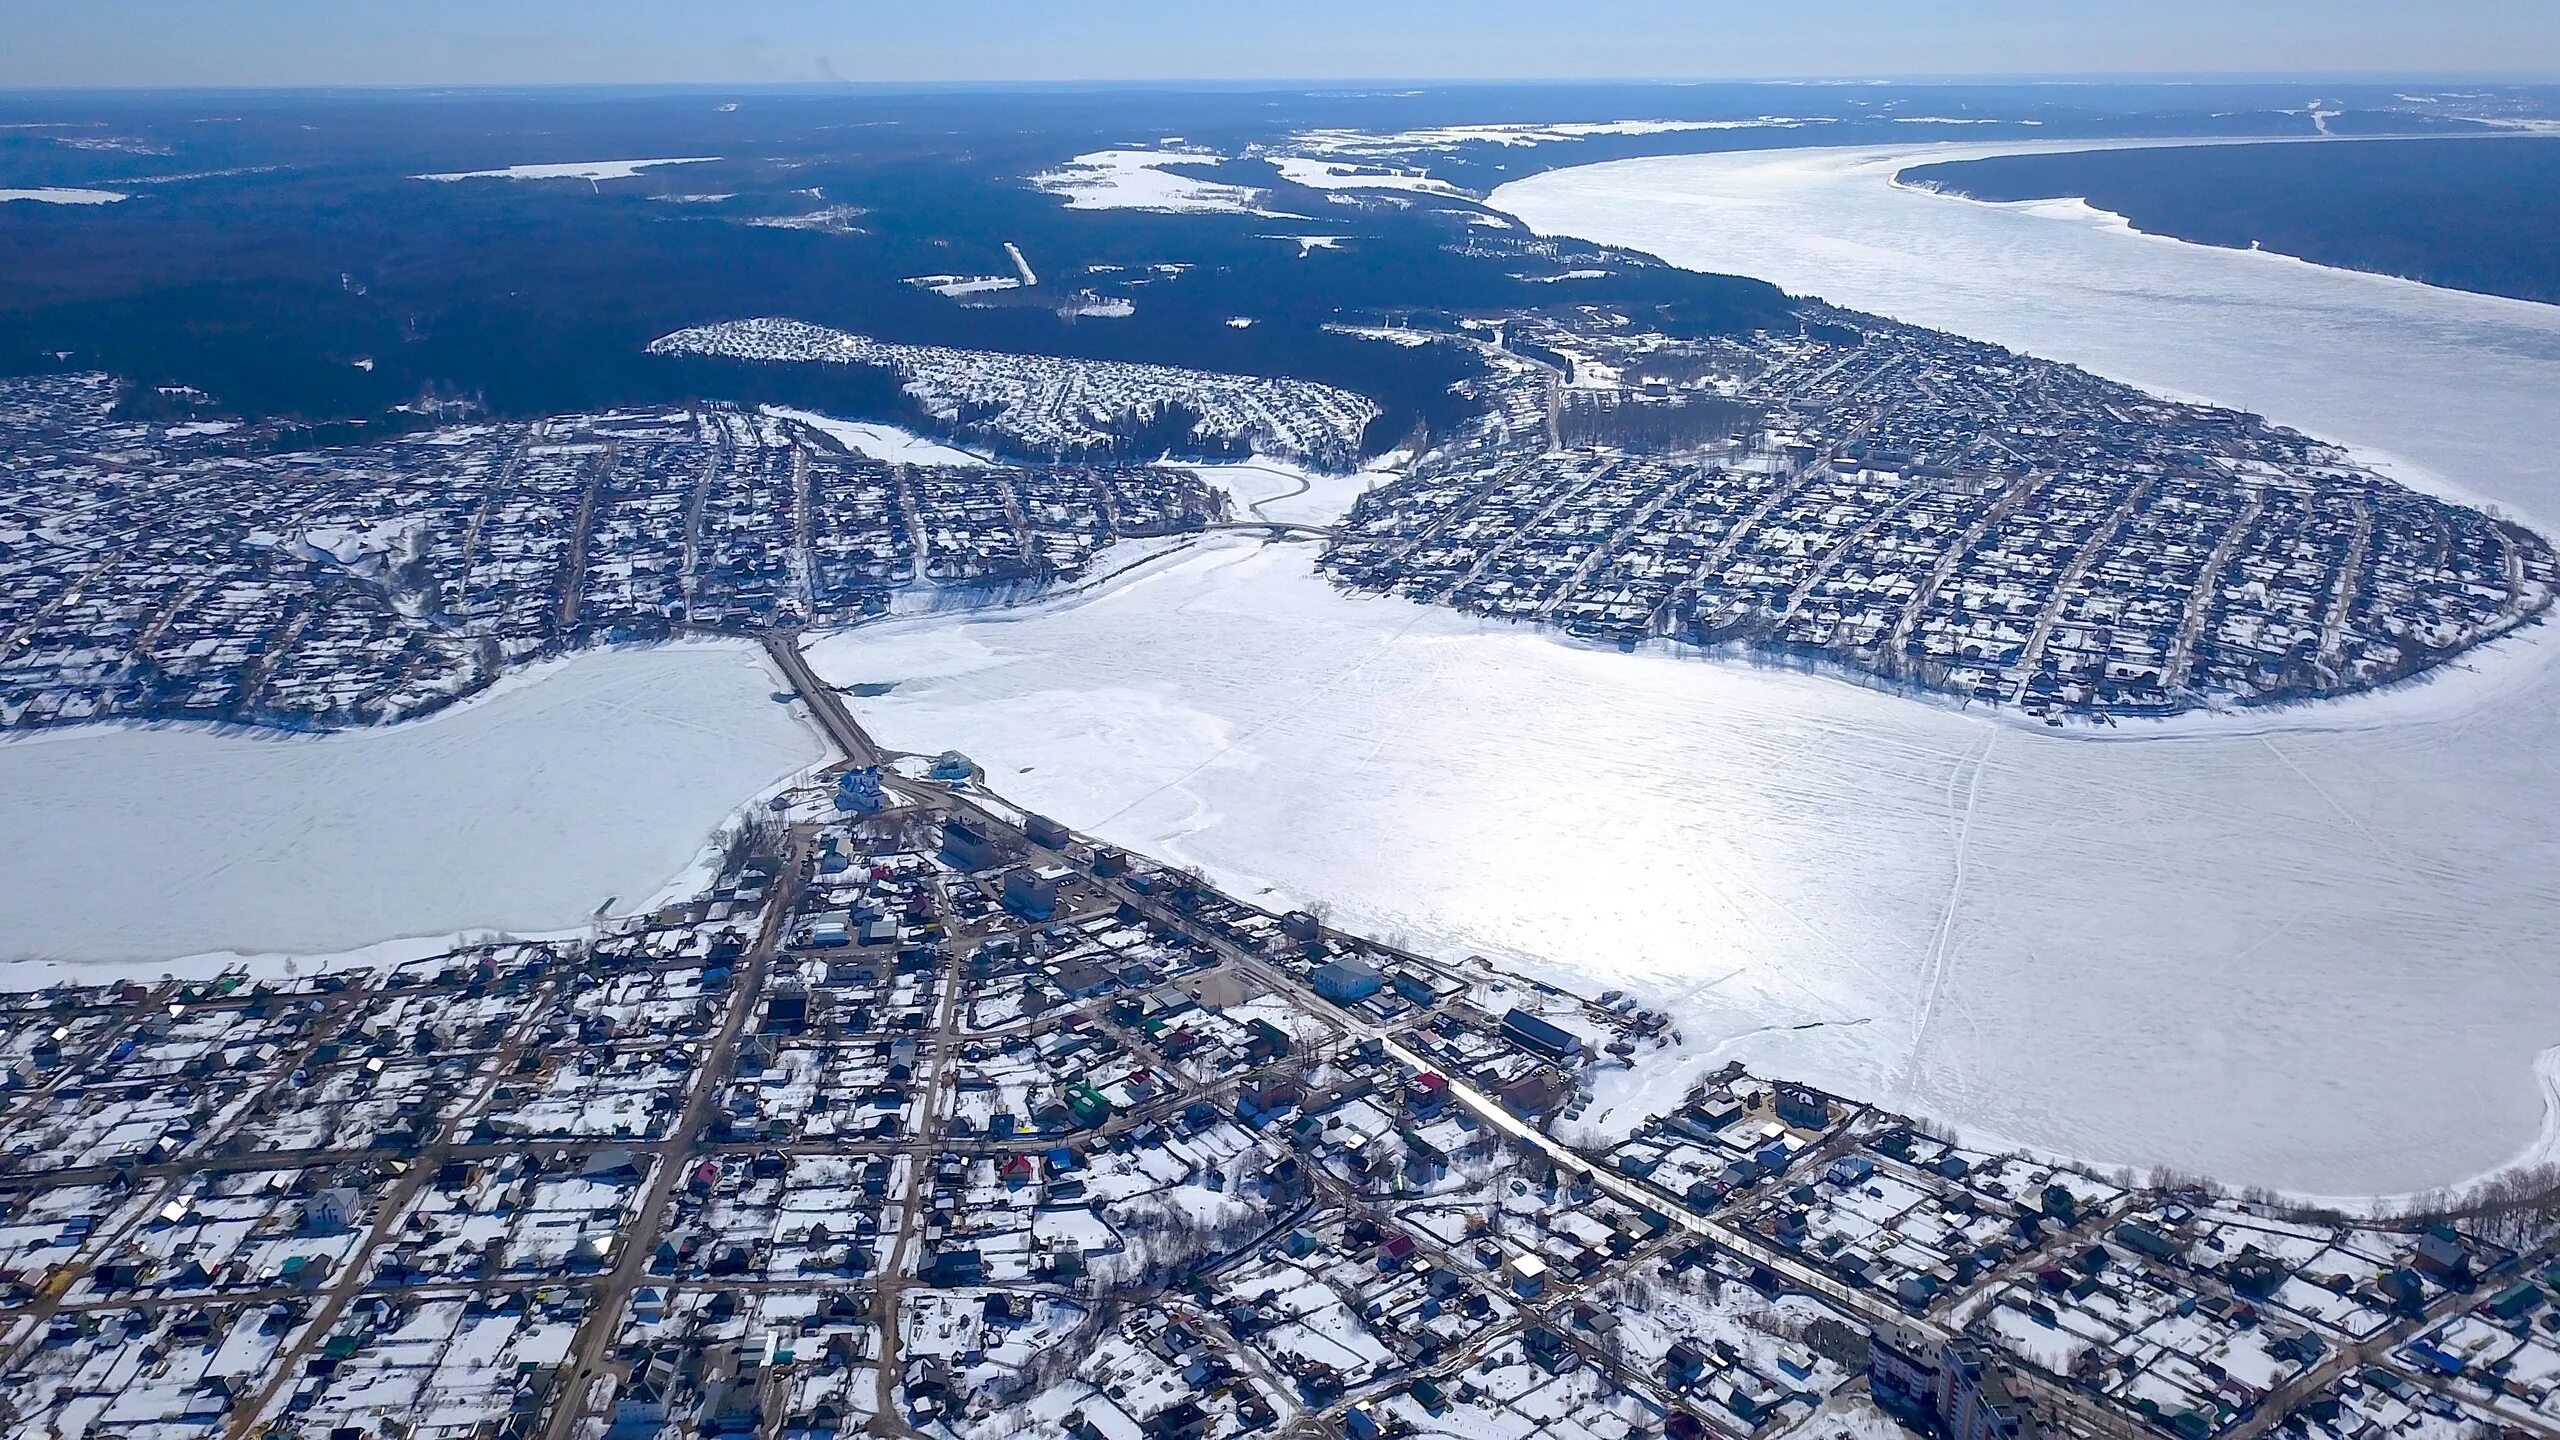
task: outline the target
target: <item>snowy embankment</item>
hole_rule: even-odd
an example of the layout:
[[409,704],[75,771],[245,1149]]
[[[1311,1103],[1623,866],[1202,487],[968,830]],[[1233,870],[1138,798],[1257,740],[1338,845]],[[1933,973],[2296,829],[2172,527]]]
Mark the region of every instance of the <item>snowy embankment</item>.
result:
[[378,730],[282,738],[181,726],[79,728],[0,742],[0,813],[22,843],[0,877],[0,922],[9,961],[54,961],[0,966],[0,985],[171,971],[171,957],[334,955],[392,938],[490,929],[548,933],[650,905],[742,803],[827,756],[800,707],[775,702],[777,681],[752,645],[705,642],[587,653],[510,676],[486,693],[423,720]]

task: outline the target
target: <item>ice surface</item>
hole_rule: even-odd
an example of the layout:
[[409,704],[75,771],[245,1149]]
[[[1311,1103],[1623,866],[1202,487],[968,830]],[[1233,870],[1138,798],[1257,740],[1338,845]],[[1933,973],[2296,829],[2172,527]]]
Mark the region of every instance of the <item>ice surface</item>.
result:
[[[703,643],[585,655],[507,679],[484,695],[428,719],[380,730],[286,739],[185,728],[83,728],[0,742],[0,813],[14,842],[0,882],[0,959],[40,956],[95,962],[152,962],[214,950],[327,954],[393,937],[484,927],[544,932],[579,925],[610,899],[622,910],[647,902],[739,804],[825,753],[798,710],[770,698],[779,683],[749,645]],[[156,975],[154,963],[107,968]]]
[[[2547,643],[2500,655],[2501,676],[2303,711],[2262,728],[2111,742],[2054,736],[1812,677],[1657,655],[1607,653],[1314,583],[1306,548],[1214,541],[1085,596],[1023,614],[918,619],[827,641],[818,657],[833,679],[897,683],[863,708],[892,745],[966,750],[1012,799],[1141,849],[1197,864],[1263,902],[1327,901],[1338,921],[1446,953],[1479,950],[1672,1007],[1692,1050],[1603,1092],[1624,1111],[1666,1102],[1698,1066],[1730,1057],[1955,1121],[1973,1135],[2111,1163],[2164,1163],[2325,1196],[2398,1193],[2483,1172],[2542,1142],[2536,1055],[2560,1041],[2560,983],[2547,954],[2560,925],[2560,696]],[[1693,157],[1558,172],[1496,195],[1544,229],[1568,229],[2029,349],[2173,392],[2236,403],[2393,456],[2529,517],[2560,515],[2540,430],[2560,380],[2560,310],[2415,287],[1892,188],[1912,149]]]
[[[823,641],[817,660],[835,680],[896,683],[860,708],[893,746],[968,751],[1007,797],[1152,853],[1194,862],[1266,904],[1320,899],[1340,922],[1448,954],[1477,949],[1673,1008],[1689,1048],[1603,1092],[1622,1113],[1665,1101],[1697,1067],[1728,1056],[1953,1120],[1981,1138],[2341,1196],[2404,1191],[2486,1170],[2536,1141],[2544,1110],[2535,1057],[2559,1041],[2560,697],[2548,644],[2523,648],[2493,683],[2450,683],[2278,717],[2269,727],[2130,742],[2060,738],[1815,677],[1653,654],[1620,656],[1393,600],[1340,596],[1311,575],[1311,546],[1209,539],[1033,610],[910,618]],[[682,648],[577,660],[437,719],[372,734],[286,742],[173,731],[77,731],[0,744],[0,811],[23,840],[0,882],[11,947],[116,959],[229,948],[328,950],[406,932],[573,923],[606,896],[653,890],[728,808],[817,752],[746,651]],[[1983,206],[1890,185],[1912,159],[2021,146],[1685,157],[1550,174],[1496,197],[1533,219],[2046,354],[2176,393],[2240,404],[2400,459],[2406,479],[2455,485],[2529,519],[2560,515],[2543,429],[2560,381],[2560,311],[2154,239],[2067,210]],[[1289,495],[1294,477],[1242,470],[1223,478],[1272,518],[1322,518],[1351,493]]]
[[2560,308],[2321,267],[2274,254],[2199,246],[2131,231],[2119,218],[2080,204],[1990,205],[1891,183],[1908,166],[2005,154],[2116,147],[2085,142],[2007,142],[1784,150],[1635,160],[1555,171],[1499,188],[1491,202],[1541,229],[1626,244],[1690,267],[1750,274],[1833,302],[2008,345],[2172,395],[2234,405],[2401,462],[2396,476],[2416,485],[2434,481],[2491,501],[2549,533],[2560,529],[2560,479],[2536,433],[2560,372]]
[[1328,526],[1342,519],[1363,492],[1390,479],[1410,457],[1401,450],[1372,458],[1350,475],[1326,475],[1282,461],[1265,459],[1186,466],[1205,480],[1227,490],[1233,498],[1236,518]]

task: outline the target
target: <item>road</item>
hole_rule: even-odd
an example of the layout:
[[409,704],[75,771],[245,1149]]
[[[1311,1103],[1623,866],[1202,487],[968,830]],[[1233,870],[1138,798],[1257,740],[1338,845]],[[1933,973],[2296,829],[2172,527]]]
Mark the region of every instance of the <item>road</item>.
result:
[[788,839],[758,936],[738,969],[723,1021],[698,1068],[676,1125],[661,1139],[636,1149],[651,1157],[649,1176],[632,1223],[625,1229],[615,1266],[592,1297],[591,1308],[564,1362],[564,1377],[545,1432],[546,1440],[565,1440],[577,1420],[590,1412],[589,1400],[606,1373],[629,1299],[645,1277],[647,1263],[666,1224],[670,1202],[720,1092],[730,1076],[738,1044],[762,994],[766,977],[805,878],[806,860],[794,839]]
[[1302,539],[1328,539],[1338,533],[1338,527],[1298,522],[1264,520],[1215,521],[1200,527],[1203,532],[1250,532],[1263,533],[1275,538]]
[[873,1295],[873,1316],[880,1342],[874,1372],[876,1386],[875,1413],[868,1430],[874,1436],[912,1437],[918,1434],[902,1419],[895,1397],[904,1369],[901,1353],[903,1292],[914,1281],[932,1191],[935,1156],[944,1148],[943,1133],[948,1097],[952,1096],[966,1009],[960,1003],[960,972],[952,955],[943,953],[934,972],[935,1009],[918,1085],[922,1110],[903,1151],[905,1163],[890,1204],[896,1228]]
[[[1879,1293],[1850,1286],[1804,1258],[1729,1221],[1696,1214],[1674,1197],[1606,1167],[1522,1120],[1470,1082],[1409,1047],[1393,1031],[1320,997],[1295,975],[1155,895],[1141,894],[1116,879],[1094,876],[1088,863],[1071,852],[1034,844],[1004,816],[947,787],[893,779],[889,785],[903,800],[928,811],[963,816],[1015,841],[1029,859],[1071,866],[1115,900],[1174,930],[1294,1004],[1327,1019],[1353,1040],[1375,1040],[1402,1065],[1443,1074],[1452,1098],[1504,1136],[1624,1203],[1664,1216],[1675,1230],[1753,1264],[1869,1325],[1889,1322],[1939,1343],[1951,1338],[1946,1330]],[[2281,1386],[2216,1440],[2255,1440],[2303,1400],[2412,1335],[2475,1302],[2472,1293],[2455,1293],[2442,1298],[2426,1315],[2405,1321],[2359,1344],[2333,1349],[2325,1359]],[[2159,1440],[2156,1432],[2064,1379],[2013,1364],[2007,1371],[2015,1385],[2042,1413],[2076,1433],[2108,1440]],[[794,636],[769,639],[776,660],[842,751],[859,759],[881,753],[836,692],[817,680],[800,653]],[[895,1374],[884,1365],[881,1382],[884,1412]],[[946,1005],[938,1034],[951,1024],[952,1008]],[[891,1418],[883,1417],[889,1434],[904,1430]],[[1576,1350],[1588,1349],[1560,1323]]]
[[[1857,1314],[1913,1325],[1912,1318],[1879,1295],[1858,1291],[1790,1253],[1731,1224],[1696,1215],[1657,1192],[1604,1167],[1525,1122],[1462,1077],[1445,1076],[1451,1097],[1507,1136],[1540,1152],[1558,1168],[1587,1177],[1598,1187],[1635,1207],[1666,1213],[1672,1223]],[[1388,1030],[1321,997],[1293,975],[1155,896],[1138,893],[1116,880],[1091,876],[1090,867],[1068,852],[1035,845],[1022,836],[1020,845],[1036,859],[1069,865],[1150,920],[1167,925],[1298,1005],[1323,1016],[1355,1039],[1376,1039],[1401,1062],[1420,1070],[1443,1072],[1443,1067],[1407,1047]],[[783,635],[767,641],[783,671],[806,698],[840,748],[856,757],[880,753],[838,694],[815,679],[792,636]],[[1008,836],[1019,834],[1004,816],[942,786],[892,782],[901,796],[926,809],[958,813]]]
[[[480,1074],[473,1095],[445,1118],[434,1142],[411,1157],[395,1185],[374,1206],[362,1239],[332,1274],[321,1301],[268,1367],[266,1383],[250,1398],[233,1408],[227,1433],[234,1440],[248,1436],[282,1398],[287,1381],[303,1372],[305,1360],[326,1340],[349,1305],[366,1286],[374,1257],[394,1235],[418,1193],[440,1169],[460,1135],[468,1131],[531,1041],[535,1022],[549,1014],[558,994],[557,979],[547,981],[531,997]],[[279,1083],[291,1069],[278,1068]]]
[[879,766],[884,754],[854,719],[839,693],[822,681],[809,666],[799,644],[797,633],[772,631],[763,638],[763,645],[790,686],[798,692],[837,749],[860,766]]

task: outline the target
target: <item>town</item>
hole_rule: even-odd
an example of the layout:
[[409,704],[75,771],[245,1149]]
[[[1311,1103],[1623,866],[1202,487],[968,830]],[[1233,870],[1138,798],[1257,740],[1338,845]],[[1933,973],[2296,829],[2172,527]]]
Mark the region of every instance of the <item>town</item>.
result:
[[[1654,641],[1814,668],[2064,725],[2301,702],[2393,685],[2545,617],[2560,579],[2550,542],[2518,524],[2398,485],[2329,447],[2243,414],[2174,402],[1995,347],[1804,302],[1797,331],[1678,339],[1572,304],[1425,329],[1343,328],[1384,341],[1463,345],[1480,370],[1461,386],[1476,411],[1364,494],[1341,525],[1291,528],[1326,540],[1320,568],[1336,583],[1629,648]],[[863,364],[892,368],[941,428],[1022,458],[1009,464],[926,450],[923,463],[868,458],[823,418],[721,405],[440,424],[368,442],[317,448],[279,423],[127,419],[120,382],[95,372],[0,379],[0,730],[123,718],[200,720],[305,730],[394,723],[479,692],[510,668],[592,645],[851,625],[894,612],[906,596],[1005,604],[1089,577],[1109,546],[1236,525],[1226,489],[1169,458],[1257,453],[1337,472],[1358,463],[1379,407],[1324,385],[1145,366],[890,345],[797,322],[759,319],[674,333],[654,348],[742,360]]]
[[1259,454],[1330,472],[1354,468],[1368,427],[1382,412],[1374,402],[1345,390],[1306,381],[1227,375],[1167,366],[893,344],[793,320],[769,318],[729,322],[676,332],[652,342],[649,352],[778,363],[811,362],[877,366],[892,370],[937,424],[1010,453],[1056,461],[1153,458],[1167,452],[1236,457]]
[[393,439],[327,449],[281,449],[273,428],[214,421],[166,424],[117,419],[118,383],[100,374],[0,379],[0,730],[119,718],[196,720],[326,730],[415,718],[484,688],[508,668],[584,646],[849,624],[887,612],[901,590],[1001,599],[1081,577],[1117,541],[1196,532],[1228,514],[1228,497],[1188,469],[887,463],[859,456],[823,428],[799,420],[720,407],[440,426]]
[[781,637],[772,652],[844,756],[745,816],[699,895],[573,938],[482,941],[392,967],[51,986],[0,1007],[0,1425],[11,1435],[440,1440],[871,1435],[1157,1440],[1244,1436],[1888,1437],[2227,1440],[2560,1433],[2560,1255],[2533,1216],[2488,1210],[2360,1219],[1976,1149],[1873,1106],[1728,1064],[1625,1135],[1567,1130],[1605,1070],[1677,1058],[1667,1019],[1614,992],[1586,999],[1471,958],[1434,959],[1344,933],[1310,912],[1270,913],[1004,802],[965,756],[884,754]]
[[2396,683],[2547,614],[2560,578],[2549,541],[2517,525],[2395,484],[2327,446],[2237,412],[2179,403],[1982,343],[1806,303],[1802,333],[1675,340],[1608,313],[1569,307],[1467,325],[1486,362],[1479,417],[1360,503],[1324,559],[1337,582],[1628,646],[1654,639],[1753,654],[2018,710],[2056,725],[2311,700]]

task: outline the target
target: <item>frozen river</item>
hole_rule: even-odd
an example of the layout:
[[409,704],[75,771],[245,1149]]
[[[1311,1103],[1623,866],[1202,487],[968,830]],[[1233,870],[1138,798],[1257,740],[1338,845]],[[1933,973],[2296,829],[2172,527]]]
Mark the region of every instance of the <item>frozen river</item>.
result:
[[[2060,738],[1817,679],[1665,657],[1603,654],[1394,602],[1336,596],[1312,578],[1304,549],[1205,546],[1088,597],[1016,615],[922,619],[829,641],[818,658],[836,679],[897,684],[863,709],[893,745],[968,749],[1005,793],[1143,850],[1193,862],[1267,901],[1321,899],[1339,921],[1443,952],[1484,951],[1673,1004],[1691,1054],[1605,1096],[1633,1108],[1673,1094],[1697,1067],[1730,1056],[1938,1116],[1973,1133],[2109,1163],[2166,1164],[2326,1196],[2400,1193],[2481,1173],[2541,1143],[2545,1110],[2536,1057],[2560,1041],[2559,697],[2547,643],[2491,659],[2487,674],[2329,708],[2273,730],[2129,742]],[[2560,389],[2560,312],[2152,239],[2059,207],[1995,208],[1892,188],[1895,154],[1803,151],[1632,162],[1538,177],[1496,197],[1533,222],[2019,346],[2179,393],[2241,403],[2402,460],[2530,518],[2560,515],[2539,429]]]
[[[262,737],[189,728],[72,730],[0,742],[0,815],[8,816],[12,855],[0,874],[0,962],[42,956],[150,975],[166,960],[214,950],[327,954],[397,937],[489,928],[539,933],[579,926],[601,907],[638,908],[694,857],[714,830],[750,796],[824,756],[820,740],[794,710],[769,698],[777,683],[752,646],[694,644],[586,655],[511,679],[493,692],[426,719],[382,730],[309,738]],[[51,979],[57,968],[0,963],[0,981],[17,986]]]
[[[859,707],[891,745],[969,751],[1006,795],[1146,852],[1193,863],[1264,903],[1323,902],[1339,922],[1450,955],[1478,951],[1673,1007],[1687,1047],[1603,1094],[1622,1117],[1654,1107],[1729,1056],[1942,1118],[1978,1136],[2136,1167],[2160,1163],[2322,1195],[2398,1193],[2477,1174],[2544,1142],[2537,1058],[2560,1042],[2560,673],[2544,640],[2417,691],[2329,706],[2264,730],[2130,741],[2063,738],[1813,677],[1659,655],[1623,656],[1322,585],[1307,546],[1209,539],[1083,593],[1013,613],[924,615],[824,640],[815,658],[833,678],[894,686]],[[179,730],[76,732],[0,743],[0,808],[19,843],[0,878],[0,951],[132,964],[208,950],[332,952],[395,936],[470,928],[557,929],[654,893],[730,810],[820,753],[746,648],[688,646],[575,659],[435,719],[368,734],[284,742]],[[2143,237],[2069,206],[1990,207],[1893,188],[1913,150],[1689,156],[1542,175],[1498,197],[1531,221],[2018,346],[2162,389],[2251,406],[2548,525],[2560,504],[2543,434],[2560,389],[2560,311]],[[1225,477],[1276,517],[1338,512],[1354,487],[1234,466]]]

